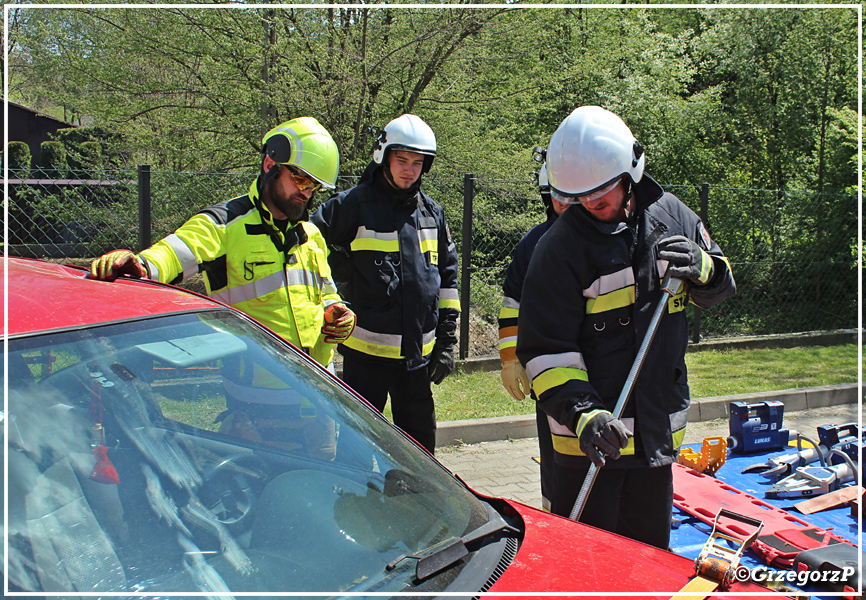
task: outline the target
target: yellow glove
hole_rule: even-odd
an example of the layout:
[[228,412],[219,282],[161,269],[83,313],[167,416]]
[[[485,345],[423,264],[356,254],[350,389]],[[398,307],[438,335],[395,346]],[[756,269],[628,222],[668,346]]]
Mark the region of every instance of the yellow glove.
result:
[[507,361],[502,361],[501,376],[502,381],[505,388],[516,400],[523,400],[530,392],[531,387],[529,379],[521,363],[517,360],[511,360]]
[[326,336],[324,340],[326,343],[341,344],[349,337],[354,329],[356,322],[356,316],[349,308],[342,304],[333,304],[326,309],[324,314],[325,324],[321,329],[322,333]]
[[114,281],[118,276],[125,275],[135,278],[147,278],[147,272],[135,254],[128,250],[114,250],[94,260],[91,264],[91,279],[95,279],[105,281]]

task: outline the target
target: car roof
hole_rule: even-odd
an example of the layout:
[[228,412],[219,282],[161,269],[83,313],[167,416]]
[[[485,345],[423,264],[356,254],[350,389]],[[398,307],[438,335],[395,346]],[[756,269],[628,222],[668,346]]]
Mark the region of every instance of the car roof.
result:
[[52,330],[73,328],[103,323],[115,322],[155,315],[224,307],[219,303],[200,295],[168,285],[124,278],[110,283],[87,278],[88,269],[31,259],[8,258],[1,263],[2,285],[8,285],[8,305],[3,307],[8,313],[8,336]]

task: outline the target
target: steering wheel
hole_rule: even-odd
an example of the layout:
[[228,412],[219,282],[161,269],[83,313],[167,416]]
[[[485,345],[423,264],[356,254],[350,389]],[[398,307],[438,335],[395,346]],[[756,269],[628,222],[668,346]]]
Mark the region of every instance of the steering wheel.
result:
[[250,518],[254,511],[257,499],[269,477],[269,472],[263,460],[247,453],[238,453],[224,458],[205,472],[203,476],[203,481],[197,493],[202,504],[214,514],[219,522],[226,526],[231,532],[236,534],[245,531],[251,524]]

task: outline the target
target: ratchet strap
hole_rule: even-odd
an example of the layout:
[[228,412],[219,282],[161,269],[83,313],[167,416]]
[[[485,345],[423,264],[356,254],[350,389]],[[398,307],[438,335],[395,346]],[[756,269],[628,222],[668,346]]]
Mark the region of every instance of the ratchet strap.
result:
[[[713,519],[713,529],[708,540],[695,561],[695,577],[688,582],[672,600],[703,600],[718,589],[725,590],[734,582],[736,572],[743,554],[755,541],[764,525],[762,521],[720,508]],[[723,518],[733,523],[732,527],[740,531],[742,537],[725,534],[721,522]],[[750,533],[743,525],[755,528]]]
[[[674,462],[673,467],[674,493],[674,505],[681,510],[706,523],[713,524],[712,516],[722,507],[739,514],[762,520],[764,534],[759,536],[750,548],[769,565],[780,568],[790,568],[797,553],[804,550],[839,543],[854,544],[830,531],[824,530],[758,498],[737,489],[710,476],[700,473]],[[735,525],[721,524],[720,531],[733,536],[743,536],[743,530]]]

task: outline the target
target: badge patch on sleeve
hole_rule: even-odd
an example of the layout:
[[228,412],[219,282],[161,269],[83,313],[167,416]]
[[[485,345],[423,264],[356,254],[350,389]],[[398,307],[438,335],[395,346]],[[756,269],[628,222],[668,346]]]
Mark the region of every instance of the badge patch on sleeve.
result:
[[712,241],[709,234],[703,225],[703,223],[699,221],[698,226],[700,235],[705,245],[705,249],[708,250],[712,247]]

